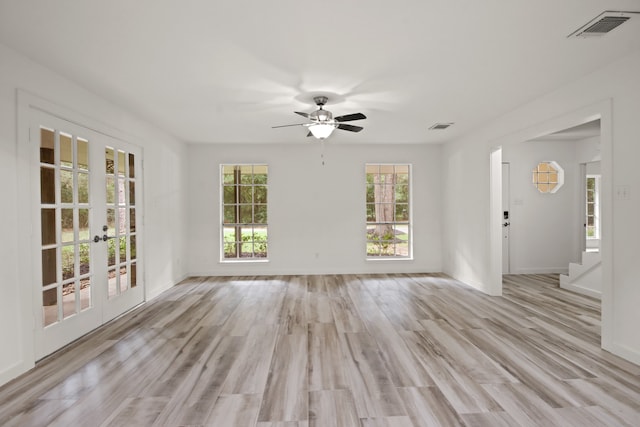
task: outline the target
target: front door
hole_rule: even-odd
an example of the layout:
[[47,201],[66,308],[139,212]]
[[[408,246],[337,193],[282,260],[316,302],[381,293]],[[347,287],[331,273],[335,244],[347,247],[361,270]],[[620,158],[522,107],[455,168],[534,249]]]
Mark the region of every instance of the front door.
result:
[[40,359],[142,302],[144,298],[140,261],[138,257],[141,232],[139,206],[135,199],[140,200],[141,153],[137,147],[41,112],[31,111],[30,141],[33,149],[33,183],[39,187],[33,194],[34,255],[35,311],[35,344],[36,358]]

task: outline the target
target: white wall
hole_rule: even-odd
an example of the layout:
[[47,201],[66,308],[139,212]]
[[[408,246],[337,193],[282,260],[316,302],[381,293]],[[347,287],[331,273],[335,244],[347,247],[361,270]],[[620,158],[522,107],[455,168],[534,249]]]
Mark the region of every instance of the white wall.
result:
[[[510,163],[510,274],[566,273],[570,262],[579,262],[580,243],[576,221],[580,222],[580,171],[576,156],[576,142],[572,141],[538,141],[508,144],[503,147],[503,162]],[[564,169],[564,184],[555,194],[542,194],[532,185],[532,171],[540,161],[554,160]]]
[[637,332],[637,326],[640,322],[640,295],[637,242],[640,238],[640,223],[637,219],[640,208],[640,169],[637,164],[640,153],[640,78],[640,52],[636,52],[583,78],[576,79],[555,91],[514,110],[470,134],[443,147],[444,180],[444,253],[443,264],[445,272],[486,292],[495,293],[501,290],[499,270],[493,264],[500,262],[500,250],[491,244],[489,236],[492,225],[489,221],[489,153],[492,147],[525,140],[597,119],[602,112],[601,138],[603,185],[603,238],[602,242],[603,270],[603,344],[604,348],[640,364],[640,336]]
[[597,136],[581,139],[576,142],[576,154],[578,163],[589,163],[598,162],[601,160],[600,143],[600,135]]
[[18,225],[22,217],[29,214],[30,206],[22,171],[27,166],[20,157],[18,146],[18,121],[17,94],[20,89],[76,113],[75,117],[84,117],[105,129],[112,129],[143,148],[144,152],[145,214],[144,222],[146,229],[144,241],[146,268],[145,272],[147,298],[157,295],[185,276],[186,270],[183,261],[185,225],[184,215],[186,176],[186,149],[184,144],[51,71],[0,44],[0,165],[0,174],[2,205],[0,220],[4,227],[0,256],[1,281],[0,286],[0,385],[33,366],[33,312],[31,292],[35,286],[30,280],[31,263],[36,262],[23,242],[31,237],[22,235]]
[[[300,144],[276,145],[190,145],[189,150],[189,228],[188,267],[191,274],[224,275],[249,274],[304,274],[386,272],[418,272],[441,271],[441,175],[439,146],[402,145],[337,145],[327,142],[324,148],[324,166],[321,157],[323,149],[320,143],[302,139]],[[219,164],[266,163],[269,167],[268,185],[269,263],[220,263],[220,233]],[[411,163],[414,237],[414,260],[365,261],[365,163]]]

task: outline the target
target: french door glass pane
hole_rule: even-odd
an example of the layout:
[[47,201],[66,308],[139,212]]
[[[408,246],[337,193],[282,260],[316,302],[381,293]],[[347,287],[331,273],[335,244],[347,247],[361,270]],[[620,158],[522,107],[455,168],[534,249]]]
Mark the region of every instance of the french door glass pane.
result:
[[129,159],[128,157],[129,167],[129,178],[135,178],[135,158],[134,154],[129,153]]
[[56,244],[56,230],[55,226],[56,222],[56,210],[51,208],[42,208],[41,211],[41,221],[42,225],[41,230],[41,242],[43,246],[47,245]]
[[106,177],[106,203],[114,203],[115,199],[115,183],[114,178],[111,174]]
[[107,274],[108,276],[108,297],[111,298],[117,296],[117,283],[116,270],[114,269],[110,269]]
[[63,286],[63,318],[66,318],[76,313],[76,297],[77,293],[75,287],[75,283],[70,283]]
[[62,259],[62,280],[66,280],[74,277],[75,273],[75,261],[76,257],[74,245],[67,245],[61,247]]
[[132,262],[131,265],[130,273],[131,277],[131,288],[135,288],[137,285],[137,276],[136,278],[137,270],[137,264],[136,262]]
[[79,170],[89,170],[88,152],[89,148],[88,145],[88,141],[80,138],[77,138],[77,154],[78,162],[77,166]]
[[73,172],[69,170],[60,170],[61,190],[61,202],[64,203],[69,204],[73,203],[74,187],[73,176]]
[[79,240],[83,241],[86,240],[90,240],[91,236],[90,235],[89,210],[89,209],[78,209]]
[[125,158],[125,152],[121,151],[118,151],[118,175],[120,176],[124,176],[125,174],[125,165],[126,167]]
[[40,162],[44,164],[48,164],[53,165],[55,162],[55,132],[49,129],[41,128],[40,158]]
[[41,204],[56,204],[55,195],[55,169],[47,167],[41,167]]
[[56,287],[43,291],[43,325],[48,326],[58,321],[58,306],[57,287]]
[[74,227],[73,208],[61,208],[61,220],[62,234],[61,232],[62,243],[68,243],[74,241]]
[[127,273],[127,269],[126,265],[124,265],[120,267],[120,276],[119,280],[120,284],[120,293],[124,293],[127,289],[128,285],[127,280],[128,278]]
[[73,144],[72,137],[69,135],[61,133],[60,136],[60,164],[65,167],[73,167]]
[[57,248],[51,248],[49,249],[44,249],[42,252],[42,282],[43,286],[47,286],[56,282],[57,280]]
[[89,175],[86,173],[77,173],[78,183],[78,203],[85,204],[89,203]]
[[135,208],[130,208],[130,217],[129,221],[130,227],[130,231],[131,233],[135,233],[136,231],[135,212]]
[[129,185],[129,194],[130,202],[128,202],[132,205],[135,205],[135,182],[130,182]]
[[82,279],[81,278],[80,283],[81,288],[80,291],[80,311],[85,310],[91,307],[91,281],[90,277],[86,277]]
[[136,258],[136,237],[137,236],[134,235],[130,236],[130,252],[131,260],[135,260]]

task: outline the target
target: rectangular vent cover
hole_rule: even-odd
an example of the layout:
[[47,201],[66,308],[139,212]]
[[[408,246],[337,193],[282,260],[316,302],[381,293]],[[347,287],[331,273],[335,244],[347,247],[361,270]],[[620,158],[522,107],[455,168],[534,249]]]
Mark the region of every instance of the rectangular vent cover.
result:
[[640,12],[605,11],[569,35],[568,37],[586,37],[603,36],[627,21],[635,14],[640,13]]
[[436,123],[429,128],[429,130],[441,130],[446,129],[452,125],[454,124],[452,123]]

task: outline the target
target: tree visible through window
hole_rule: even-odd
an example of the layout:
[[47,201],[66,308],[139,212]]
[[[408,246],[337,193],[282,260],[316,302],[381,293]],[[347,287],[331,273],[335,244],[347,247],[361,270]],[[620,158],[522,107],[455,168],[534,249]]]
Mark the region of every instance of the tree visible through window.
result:
[[222,165],[222,203],[223,231],[222,235],[223,259],[265,259],[267,255],[267,183],[268,169],[267,165]]
[[407,258],[411,256],[410,189],[410,165],[366,164],[366,208],[367,212],[366,247],[367,258],[391,257],[403,257]]

